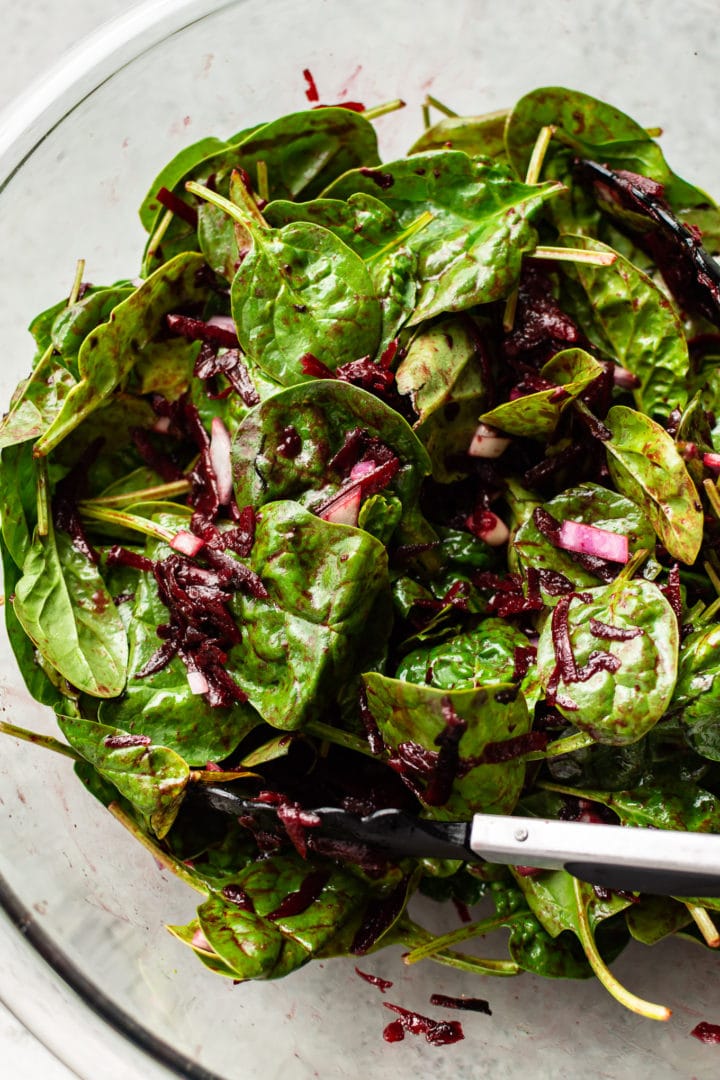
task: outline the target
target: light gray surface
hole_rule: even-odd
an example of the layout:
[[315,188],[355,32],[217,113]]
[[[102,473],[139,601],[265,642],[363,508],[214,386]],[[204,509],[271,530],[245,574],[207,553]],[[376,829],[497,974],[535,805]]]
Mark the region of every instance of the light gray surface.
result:
[[[0,109],[6,106],[81,37],[91,32],[107,20],[123,13],[130,5],[124,0],[54,0],[24,5],[4,0],[0,5],[4,40],[6,45],[0,70]],[[0,1003],[0,1059],[3,1064],[3,1075],[18,1080],[74,1080],[76,1074],[65,1067]]]

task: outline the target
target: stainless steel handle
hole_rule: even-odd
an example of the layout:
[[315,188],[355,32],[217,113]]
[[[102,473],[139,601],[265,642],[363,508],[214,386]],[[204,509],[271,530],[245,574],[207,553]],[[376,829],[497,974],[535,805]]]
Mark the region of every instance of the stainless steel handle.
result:
[[578,877],[609,888],[682,896],[720,896],[720,835],[535,818],[476,815],[471,825],[470,846],[474,853],[488,861],[553,869],[563,868]]

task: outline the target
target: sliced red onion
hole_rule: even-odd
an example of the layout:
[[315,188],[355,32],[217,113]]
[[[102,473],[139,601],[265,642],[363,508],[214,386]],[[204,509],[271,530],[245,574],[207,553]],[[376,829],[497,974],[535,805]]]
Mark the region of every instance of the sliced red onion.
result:
[[594,526],[568,520],[561,523],[556,546],[570,551],[593,556],[614,562],[626,564],[629,559],[629,545],[627,536]]
[[204,546],[204,541],[187,530],[179,530],[170,542],[170,547],[182,554],[192,557],[196,556]]
[[640,387],[640,379],[634,374],[627,369],[617,364],[613,368],[613,380],[615,385],[623,389],[632,390]]
[[708,468],[720,472],[720,454],[707,452],[703,454],[703,464]]
[[232,333],[236,333],[236,328],[234,320],[231,316],[221,315],[216,315],[207,320],[208,325],[216,326],[226,330]]
[[161,416],[156,419],[152,427],[152,430],[158,433],[164,434],[168,432],[171,426],[171,418],[168,416]]
[[210,458],[215,475],[220,505],[228,505],[232,498],[233,491],[231,461],[231,441],[229,431],[221,418],[214,416],[211,427]]
[[319,515],[324,520],[335,523],[356,526],[361,503],[362,493],[360,484],[358,483],[344,490],[329,503]]
[[475,431],[468,450],[469,456],[492,459],[500,457],[510,443],[510,438],[501,434],[494,428],[481,422]]
[[350,479],[357,480],[369,475],[374,472],[377,466],[374,461],[360,461],[353,466],[350,472]]
[[509,530],[504,521],[491,511],[483,510],[480,514],[476,513],[471,517],[467,519],[467,524],[474,535],[490,546],[501,546],[509,540]]
[[207,693],[209,689],[209,685],[205,676],[201,671],[195,670],[187,670],[187,676],[188,684],[193,695],[201,695]]

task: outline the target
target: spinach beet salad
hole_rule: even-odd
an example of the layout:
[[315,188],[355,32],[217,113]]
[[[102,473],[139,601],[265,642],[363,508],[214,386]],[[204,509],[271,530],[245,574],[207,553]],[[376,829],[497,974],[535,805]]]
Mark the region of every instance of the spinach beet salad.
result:
[[[390,806],[440,820],[469,820],[476,811],[720,832],[720,273],[720,212],[710,197],[671,171],[653,135],[617,109],[576,91],[547,87],[528,94],[510,111],[463,119],[431,99],[443,114],[398,161],[380,162],[372,119],[397,106],[321,105],[222,138],[208,137],[180,152],[154,180],[139,213],[149,235],[138,278],[88,285],[81,262],[69,295],[32,321],[37,356],[2,422],[2,545],[9,638],[31,694],[55,710],[64,742],[4,724],[3,730],[71,755],[80,780],[138,840],[202,896],[196,915],[170,931],[209,969],[236,981],[282,977],[317,957],[356,956],[400,943],[407,965],[426,959],[486,976],[598,977],[622,1005],[661,1020],[670,1010],[638,998],[607,969],[632,938],[649,946],[671,934],[716,947],[718,899],[660,897],[595,888],[561,871],[385,856],[353,842],[323,837],[311,808],[336,805],[361,815]],[[278,829],[211,811],[196,793],[211,781],[278,807]],[[415,892],[456,904],[458,929],[437,937],[407,912]],[[439,1043],[463,1036],[457,1021],[427,1019],[395,1006],[390,1041],[409,1031]],[[506,929],[507,956],[482,955],[486,931]]]

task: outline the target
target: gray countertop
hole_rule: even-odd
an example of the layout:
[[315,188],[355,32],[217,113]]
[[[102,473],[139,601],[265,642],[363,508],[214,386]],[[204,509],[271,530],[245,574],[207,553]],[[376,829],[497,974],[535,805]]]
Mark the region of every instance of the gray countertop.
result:
[[[63,54],[81,38],[109,20],[127,11],[131,5],[124,0],[46,0],[29,5],[11,4],[6,0],[0,5],[5,46],[0,71],[0,108],[4,108],[50,67],[60,60]],[[3,1075],[18,1080],[71,1080],[77,1076],[63,1065],[0,1003],[0,1059],[3,1063]]]

